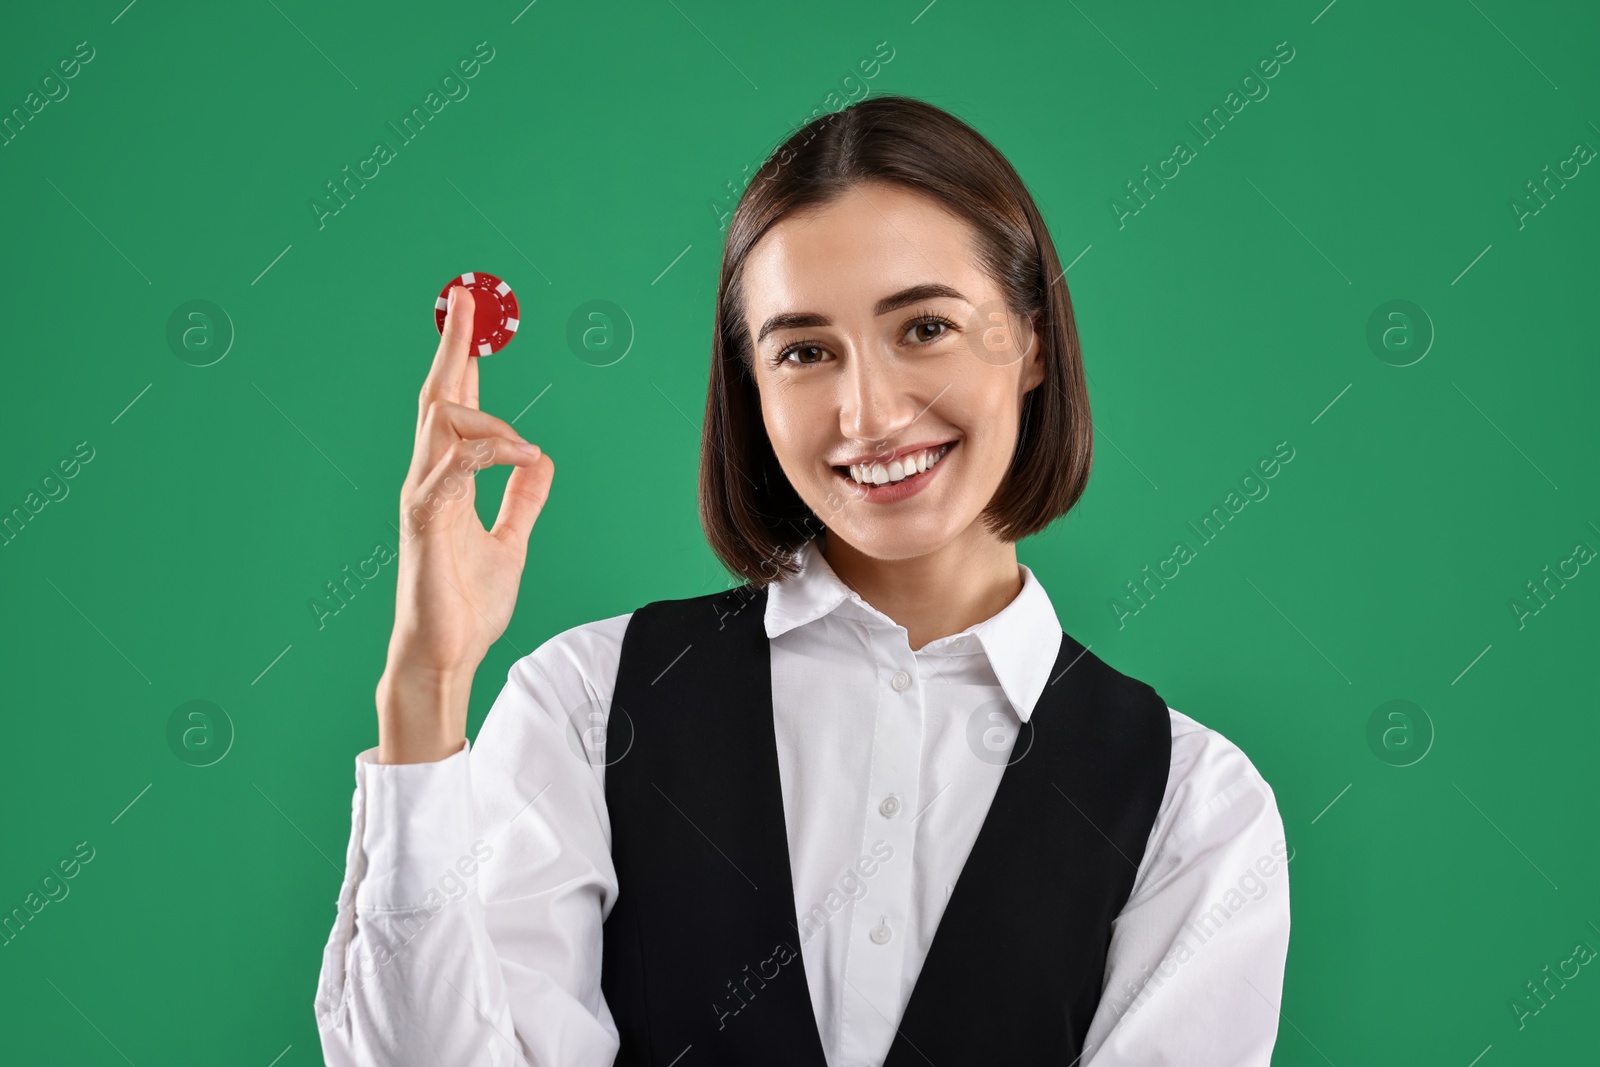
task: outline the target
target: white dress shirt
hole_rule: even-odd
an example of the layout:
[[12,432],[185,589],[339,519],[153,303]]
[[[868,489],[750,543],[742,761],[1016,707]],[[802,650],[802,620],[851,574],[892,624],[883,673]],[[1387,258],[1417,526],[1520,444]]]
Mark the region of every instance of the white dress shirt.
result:
[[[325,1059],[333,1067],[421,1064],[610,1067],[620,1043],[601,989],[602,925],[618,895],[604,790],[604,764],[627,755],[599,749],[629,614],[566,629],[514,664],[474,743],[434,764],[381,765],[373,748],[357,755],[346,873],[314,1001]],[[906,631],[842,584],[813,541],[802,550],[800,574],[769,587],[764,626],[770,641],[774,725],[803,964],[829,1067],[868,1067],[885,1059],[946,904],[998,787],[1009,744],[1040,698],[1060,649],[1061,627],[1048,595],[1026,565],[1020,595],[990,619],[911,651]],[[1085,1039],[1083,1066],[1267,1067],[1273,1048],[1290,925],[1286,845],[1274,794],[1243,753],[1221,735],[1171,708],[1170,778],[1128,901],[1113,926],[1102,1000]]]

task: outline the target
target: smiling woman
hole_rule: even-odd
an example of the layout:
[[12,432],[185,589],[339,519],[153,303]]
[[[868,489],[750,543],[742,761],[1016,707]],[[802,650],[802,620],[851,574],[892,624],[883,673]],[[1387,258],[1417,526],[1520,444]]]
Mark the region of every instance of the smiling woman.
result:
[[[1041,530],[1075,504],[1088,481],[1093,439],[1078,340],[1063,272],[1043,221],[1014,168],[970,127],[945,111],[901,97],[883,96],[851,107],[800,146],[798,158],[753,180],[730,226],[722,264],[708,413],[701,456],[702,517],[710,542],[729,569],[758,585],[795,573],[795,549],[830,523],[843,541],[877,559],[923,557],[938,545],[945,561],[966,555],[984,538],[1014,541]],[[939,479],[892,469],[901,454],[944,449]],[[931,490],[914,517],[897,514],[888,526],[878,507],[920,498],[924,482]]]
[[[494,528],[484,531],[469,491],[450,498],[401,544],[395,626],[377,693],[379,745],[358,755],[347,875],[315,1002],[326,1059],[337,1066],[439,1063],[888,1065],[977,1063],[1266,1067],[1275,1040],[1289,925],[1286,872],[1179,968],[1161,972],[1204,907],[1284,835],[1274,795],[1244,753],[1066,635],[1041,581],[1017,558],[1016,542],[1065,515],[1085,490],[1093,448],[1088,396],[1065,277],[1046,227],[1021,179],[990,142],[951,113],[892,94],[864,100],[793,132],[746,190],[730,220],[719,280],[699,481],[701,525],[737,585],[568,628],[517,661],[473,744],[464,735],[474,671],[511,616],[532,528],[555,476],[551,458],[478,406],[477,361],[468,356],[472,293],[452,288],[443,338],[421,396],[415,456],[401,493],[401,514],[430,499],[469,451],[514,466]],[[430,878],[482,832],[497,855],[459,900],[427,903]],[[834,881],[871,851],[871,883],[841,896]],[[369,977],[358,962],[372,955],[392,961]]]

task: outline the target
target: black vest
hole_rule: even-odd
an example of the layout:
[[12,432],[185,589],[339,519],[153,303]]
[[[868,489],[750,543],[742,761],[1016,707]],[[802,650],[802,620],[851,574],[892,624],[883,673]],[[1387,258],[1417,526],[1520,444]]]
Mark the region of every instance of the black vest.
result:
[[[769,642],[763,625],[767,591],[746,586],[716,594],[650,603],[633,613],[625,634],[606,736],[605,787],[619,895],[604,925],[602,989],[621,1036],[616,1065],[826,1067],[801,956],[773,720]],[[1049,682],[1017,739],[988,812],[946,907],[883,1067],[1074,1063],[1101,997],[1112,922],[1126,903],[1165,789],[1170,763],[1170,720],[1165,702],[1151,687],[1117,672],[1065,634]]]

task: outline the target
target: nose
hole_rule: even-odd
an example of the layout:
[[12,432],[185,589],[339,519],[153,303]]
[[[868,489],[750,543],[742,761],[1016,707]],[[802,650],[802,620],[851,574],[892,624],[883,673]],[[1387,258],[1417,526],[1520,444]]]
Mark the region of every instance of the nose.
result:
[[910,383],[894,360],[866,349],[859,343],[851,346],[846,367],[840,378],[839,412],[841,433],[848,438],[873,443],[891,441],[919,416],[922,408],[908,387]]

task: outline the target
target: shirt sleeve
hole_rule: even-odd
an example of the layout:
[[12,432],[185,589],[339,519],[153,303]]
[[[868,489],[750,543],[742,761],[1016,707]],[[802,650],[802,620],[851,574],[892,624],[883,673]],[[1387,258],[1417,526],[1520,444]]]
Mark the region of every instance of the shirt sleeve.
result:
[[1280,998],[1290,930],[1288,863],[1292,860],[1273,792],[1242,751],[1218,733],[1169,708],[1173,732],[1170,780],[1130,897],[1113,927],[1102,1000],[1085,1038],[1085,1067],[1153,1067],[1182,1064],[1186,1067],[1268,1067],[1278,1031]]
[[474,743],[435,763],[379,765],[374,748],[357,755],[346,870],[319,975],[315,1008],[324,1058],[331,1067],[405,1067],[411,1065],[610,1067],[620,1043],[600,986],[603,923],[618,895],[604,797],[603,731],[628,615],[567,630],[514,664]]

